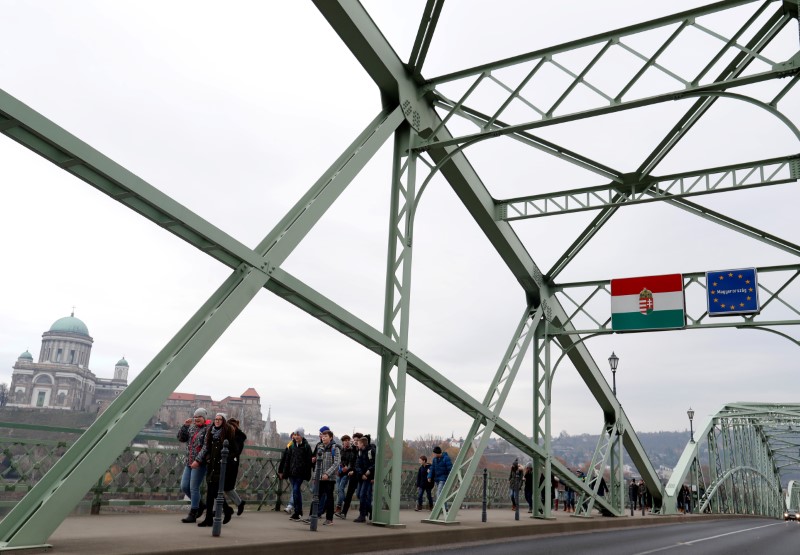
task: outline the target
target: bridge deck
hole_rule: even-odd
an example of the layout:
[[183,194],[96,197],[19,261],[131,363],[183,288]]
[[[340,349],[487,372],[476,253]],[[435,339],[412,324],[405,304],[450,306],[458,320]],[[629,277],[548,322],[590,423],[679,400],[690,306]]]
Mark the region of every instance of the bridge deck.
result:
[[515,521],[513,510],[489,509],[486,523],[482,523],[480,508],[459,511],[460,524],[448,526],[421,523],[428,513],[403,510],[400,516],[405,528],[387,528],[337,519],[333,526],[323,526],[320,519],[317,532],[310,532],[308,525],[291,522],[284,513],[247,511],[223,527],[221,537],[212,537],[210,529],[179,522],[184,513],[171,512],[162,513],[110,514],[68,517],[48,541],[58,555],[118,555],[138,553],[163,554],[237,553],[260,554],[303,553],[320,547],[320,540],[328,540],[325,545],[325,555],[413,548],[464,542],[487,541],[532,535],[589,531],[633,526],[664,524],[698,519],[723,518],[718,515],[637,516],[617,518],[575,518],[560,511],[549,521],[529,518],[528,513],[521,513],[519,521]]

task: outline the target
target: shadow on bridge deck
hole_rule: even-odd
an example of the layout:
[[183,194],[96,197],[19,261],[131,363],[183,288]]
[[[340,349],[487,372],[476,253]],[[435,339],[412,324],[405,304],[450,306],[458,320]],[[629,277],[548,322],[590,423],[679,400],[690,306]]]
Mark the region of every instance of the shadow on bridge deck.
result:
[[[195,525],[179,522],[184,513],[105,514],[96,516],[79,516],[67,518],[49,540],[53,553],[60,555],[118,555],[139,553],[160,554],[242,553],[253,554],[295,554],[319,549],[319,540],[334,540],[325,542],[325,555],[415,548],[456,543],[503,539],[534,535],[585,532],[643,525],[656,525],[702,519],[729,518],[717,515],[640,516],[576,518],[559,511],[552,520],[531,519],[529,514],[521,512],[519,521],[515,521],[512,510],[491,509],[487,513],[487,523],[482,523],[480,509],[460,510],[458,525],[446,526],[422,523],[428,512],[401,511],[401,520],[405,528],[389,528],[336,519],[333,526],[323,526],[320,519],[317,532],[310,532],[308,525],[289,521],[285,513],[247,511],[223,527],[221,537],[212,537],[211,528],[199,528]],[[11,553],[30,553],[38,550],[12,550]]]

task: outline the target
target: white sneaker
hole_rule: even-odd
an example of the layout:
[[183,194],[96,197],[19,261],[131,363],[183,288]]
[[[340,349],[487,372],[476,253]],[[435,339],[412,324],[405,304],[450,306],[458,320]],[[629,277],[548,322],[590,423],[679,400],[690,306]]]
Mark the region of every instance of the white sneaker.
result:
[[287,514],[292,514],[294,511],[294,507],[290,505],[287,505],[284,510]]

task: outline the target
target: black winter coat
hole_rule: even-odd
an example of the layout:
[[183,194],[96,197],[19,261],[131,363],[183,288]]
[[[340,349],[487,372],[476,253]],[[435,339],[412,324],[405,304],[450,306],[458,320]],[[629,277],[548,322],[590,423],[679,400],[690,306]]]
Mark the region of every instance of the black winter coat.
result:
[[299,445],[292,441],[287,447],[280,462],[278,472],[286,478],[300,478],[304,480],[310,480],[311,476],[311,459],[312,455],[311,448],[306,439],[304,437]]
[[428,489],[432,489],[434,484],[432,482],[428,482],[427,476],[431,465],[430,463],[425,463],[418,468],[418,473],[416,485],[419,488]]
[[220,479],[223,443],[226,438],[229,442],[229,448],[228,459],[226,462],[226,476],[230,471],[231,460],[234,458],[236,448],[233,441],[234,433],[234,428],[226,424],[222,432],[215,438],[213,432],[215,426],[210,426],[206,436],[204,450],[206,457],[207,470],[206,479],[209,483],[213,482],[218,483]]
[[339,474],[343,476],[346,474],[355,469],[355,462],[357,457],[358,449],[351,445],[348,449],[341,448],[341,462],[342,472]]

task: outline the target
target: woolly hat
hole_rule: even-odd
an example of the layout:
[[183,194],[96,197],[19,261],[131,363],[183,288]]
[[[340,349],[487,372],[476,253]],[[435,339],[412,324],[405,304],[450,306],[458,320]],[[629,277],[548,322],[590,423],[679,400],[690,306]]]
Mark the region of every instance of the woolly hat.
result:
[[305,436],[305,432],[303,427],[297,427],[294,433],[303,436]]
[[225,413],[219,412],[217,413],[216,413],[215,417],[221,417],[226,420],[227,420],[227,416]]
[[203,408],[197,408],[194,413],[195,418],[196,417],[200,416],[204,418],[204,419],[207,418],[208,414],[207,410]]
[[440,446],[435,446],[433,449],[433,453],[436,454],[441,454],[442,452],[442,450]]
[[327,426],[323,426],[319,429],[319,433],[322,433],[326,431],[328,431],[331,429]]

